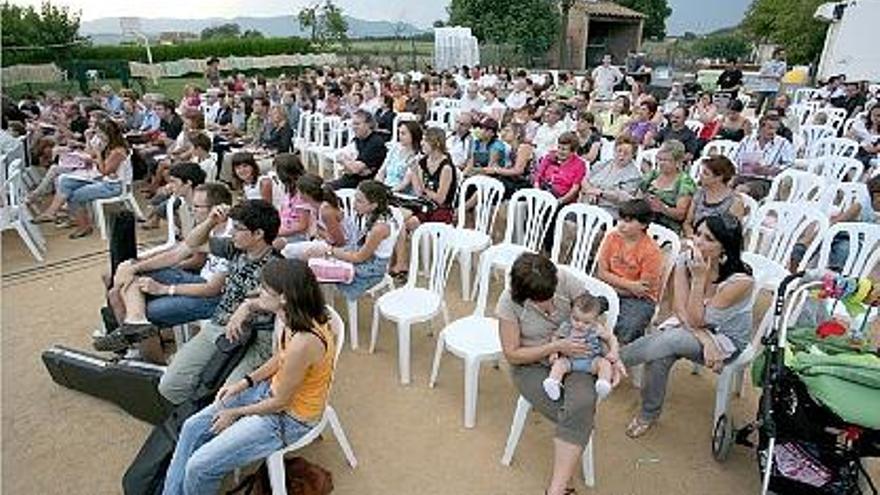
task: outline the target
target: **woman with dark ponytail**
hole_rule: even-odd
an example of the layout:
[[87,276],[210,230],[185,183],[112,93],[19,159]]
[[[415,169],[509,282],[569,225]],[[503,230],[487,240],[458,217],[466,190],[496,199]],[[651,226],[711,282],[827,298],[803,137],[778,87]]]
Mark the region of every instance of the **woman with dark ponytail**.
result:
[[677,261],[674,272],[673,317],[660,324],[658,331],[651,332],[627,345],[621,351],[621,359],[627,367],[645,363],[645,377],[641,391],[642,403],[641,412],[631,421],[626,432],[631,437],[641,436],[652,426],[661,413],[670,369],[678,359],[683,358],[702,364],[718,372],[741,352],[749,342],[752,328],[752,310],[754,282],[749,269],[742,260],[743,236],[741,225],[737,218],[727,213],[708,216],[698,222],[692,249],[683,253]]

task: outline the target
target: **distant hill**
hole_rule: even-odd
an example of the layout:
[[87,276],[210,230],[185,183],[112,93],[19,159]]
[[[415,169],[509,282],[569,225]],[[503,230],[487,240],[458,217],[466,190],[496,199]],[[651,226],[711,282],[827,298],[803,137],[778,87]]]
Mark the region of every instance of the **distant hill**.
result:
[[[237,17],[229,19],[220,18],[186,19],[169,18],[141,19],[141,28],[149,37],[157,37],[160,33],[173,31],[199,33],[205,28],[228,23],[237,23],[241,28],[242,32],[246,30],[256,30],[269,37],[308,36],[301,28],[295,16],[287,16],[261,17]],[[349,26],[349,38],[383,37],[399,35],[406,36],[423,33],[425,31],[410,24],[385,21],[371,21],[345,16]],[[81,22],[80,34],[91,37],[94,44],[102,45],[111,44],[119,44],[122,39],[120,26],[118,17],[108,17]]]

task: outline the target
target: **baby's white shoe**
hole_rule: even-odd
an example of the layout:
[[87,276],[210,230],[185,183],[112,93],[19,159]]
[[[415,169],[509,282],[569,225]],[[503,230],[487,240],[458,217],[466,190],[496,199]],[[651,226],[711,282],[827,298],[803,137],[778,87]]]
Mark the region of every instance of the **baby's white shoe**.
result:
[[561,390],[562,386],[560,382],[548,376],[543,382],[543,387],[547,395],[550,399],[554,401],[559,400],[561,394]]
[[[609,381],[602,379],[598,379],[595,384],[595,390],[599,399],[605,399],[610,393],[612,389],[612,385]],[[545,389],[546,391],[546,384]]]

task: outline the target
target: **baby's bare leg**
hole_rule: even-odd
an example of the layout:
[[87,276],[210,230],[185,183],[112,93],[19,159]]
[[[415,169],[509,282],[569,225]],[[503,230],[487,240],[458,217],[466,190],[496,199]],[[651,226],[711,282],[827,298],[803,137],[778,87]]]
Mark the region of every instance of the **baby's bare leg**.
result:
[[552,363],[550,372],[549,377],[557,381],[557,382],[561,382],[566,374],[570,372],[571,366],[570,359],[561,356]]
[[593,361],[592,372],[598,379],[606,381],[610,383],[612,382],[613,372],[613,366],[605,357],[598,357]]

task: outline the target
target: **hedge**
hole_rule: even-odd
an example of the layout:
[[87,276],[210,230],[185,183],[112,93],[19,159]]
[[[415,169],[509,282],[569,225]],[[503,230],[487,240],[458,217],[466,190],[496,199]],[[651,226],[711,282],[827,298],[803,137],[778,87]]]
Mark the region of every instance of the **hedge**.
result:
[[[174,45],[166,45],[150,46],[154,62],[172,61],[187,58],[200,58],[234,56],[261,56],[312,52],[310,41],[300,38],[232,38],[197,41]],[[122,45],[118,46],[78,46],[65,49],[19,51],[15,50],[2,50],[2,65],[56,63],[68,62],[72,60],[122,60],[146,62],[146,51],[143,46]]]

